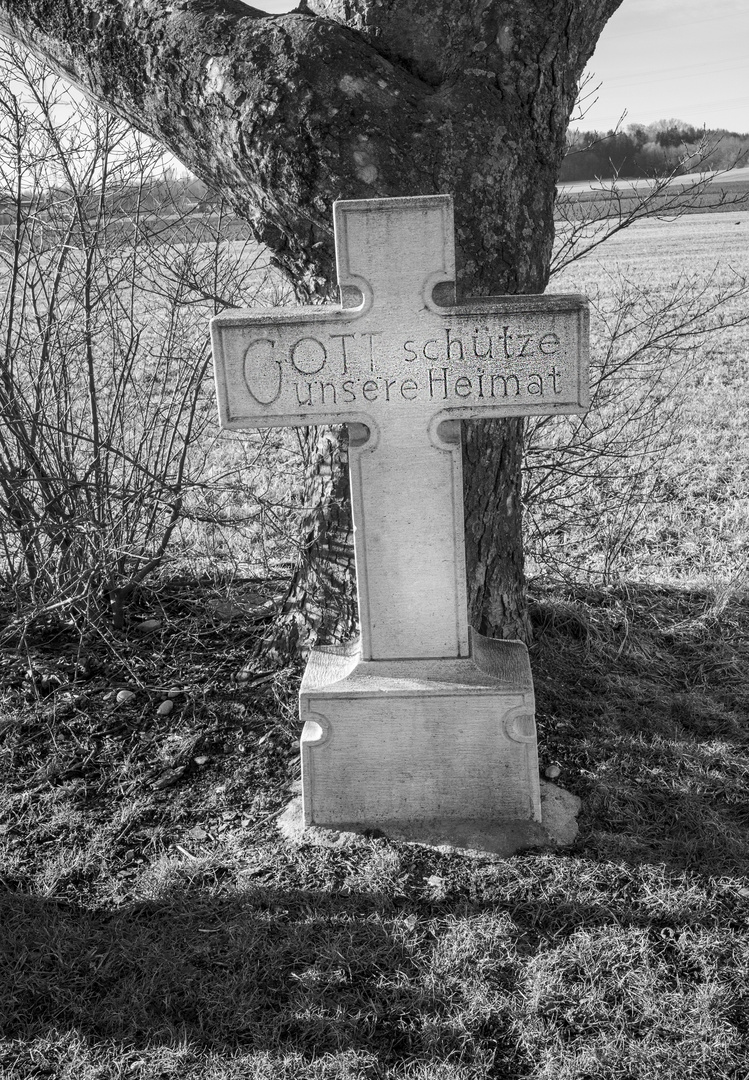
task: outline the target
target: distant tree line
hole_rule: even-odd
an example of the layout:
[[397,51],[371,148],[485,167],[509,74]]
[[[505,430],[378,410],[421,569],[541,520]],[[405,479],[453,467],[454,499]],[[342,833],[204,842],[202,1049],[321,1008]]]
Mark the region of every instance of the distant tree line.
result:
[[[135,214],[151,213],[166,216],[191,212],[211,212],[218,200],[202,181],[190,176],[175,176],[169,167],[163,173],[142,178],[130,184],[120,183],[114,191],[97,188],[80,196],[81,208],[87,218],[96,217],[103,203],[109,217],[129,217]],[[0,185],[0,226],[8,225],[15,221],[17,204],[23,206],[25,212],[34,213],[38,220],[53,219],[61,206],[69,204],[71,196],[71,184],[68,177],[58,184],[50,183],[41,190],[28,184],[18,193]]]
[[660,120],[649,125],[629,124],[626,129],[606,132],[569,130],[567,140],[567,153],[560,172],[560,182],[583,180],[622,178],[640,178],[674,173],[686,173],[694,169],[723,169],[749,164],[749,134],[741,134],[721,129],[699,129],[677,120]]

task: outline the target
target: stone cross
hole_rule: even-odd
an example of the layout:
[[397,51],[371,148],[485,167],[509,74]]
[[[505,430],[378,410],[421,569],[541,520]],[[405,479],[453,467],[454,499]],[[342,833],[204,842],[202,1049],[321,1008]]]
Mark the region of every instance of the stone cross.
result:
[[[441,830],[445,820],[539,821],[540,815],[530,672],[524,645],[489,641],[469,631],[467,618],[460,426],[461,418],[580,412],[587,408],[587,302],[579,296],[480,297],[456,303],[452,199],[448,196],[337,202],[333,208],[340,305],[225,312],[211,321],[220,421],[224,428],[349,424],[351,485],[361,640],[354,648],[313,651],[301,690],[304,808],[306,825],[373,825],[404,836],[416,820]],[[468,721],[478,698],[493,698],[495,721],[508,740],[521,746],[520,780],[509,749],[499,746],[490,715],[482,712],[460,746],[458,717]],[[508,710],[521,709],[522,723],[507,722]]]

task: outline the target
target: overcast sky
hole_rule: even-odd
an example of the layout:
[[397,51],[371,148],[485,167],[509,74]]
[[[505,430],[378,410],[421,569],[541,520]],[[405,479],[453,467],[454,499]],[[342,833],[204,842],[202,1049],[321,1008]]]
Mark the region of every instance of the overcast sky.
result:
[[649,0],[625,0],[606,26],[588,68],[601,84],[597,102],[578,126],[606,130],[613,127],[626,109],[625,123],[675,118],[697,126],[719,127],[749,133],[749,0]]
[[[600,86],[596,102],[577,126],[605,130],[614,127],[626,110],[625,124],[674,118],[698,126],[718,127],[749,133],[749,0],[625,0],[605,29],[589,67]],[[287,11],[295,6],[294,0],[254,0],[253,6],[270,11]]]

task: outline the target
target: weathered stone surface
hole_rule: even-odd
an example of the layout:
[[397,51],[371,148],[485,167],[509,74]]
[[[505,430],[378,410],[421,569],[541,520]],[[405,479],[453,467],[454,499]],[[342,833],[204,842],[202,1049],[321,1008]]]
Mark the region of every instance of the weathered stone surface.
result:
[[551,851],[560,846],[567,846],[575,841],[578,831],[576,816],[580,808],[580,800],[569,792],[541,780],[541,801],[543,821],[527,820],[504,821],[497,823],[458,819],[428,822],[390,823],[375,830],[357,830],[305,825],[302,796],[295,796],[278,819],[278,826],[283,836],[291,843],[308,843],[329,847],[345,847],[356,843],[362,835],[385,835],[394,840],[420,844],[446,851],[456,851],[471,857],[501,859],[529,849]]
[[542,816],[544,827],[554,843],[563,846],[571,845],[577,837],[579,830],[576,818],[581,808],[581,801],[579,797],[554,784],[541,780],[540,787],[540,792]]
[[532,681],[527,651],[520,642],[497,642],[471,635],[471,657],[364,661],[359,648],[314,650],[301,687],[300,708],[304,728],[301,737],[304,822],[343,829],[375,825],[390,836],[418,834],[425,828],[456,821],[488,822],[541,821]]

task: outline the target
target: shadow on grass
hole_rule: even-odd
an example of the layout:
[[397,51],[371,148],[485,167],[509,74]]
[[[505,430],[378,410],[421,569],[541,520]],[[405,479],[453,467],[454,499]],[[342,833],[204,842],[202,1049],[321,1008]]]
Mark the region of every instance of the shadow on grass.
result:
[[745,590],[730,596],[672,587],[630,586],[615,588],[578,588],[539,594],[533,609],[536,638],[531,654],[536,689],[542,763],[560,763],[561,782],[583,798],[582,835],[588,854],[663,864],[674,869],[693,869],[708,873],[748,872],[749,864],[749,598]]
[[[174,881],[161,897],[105,911],[19,894],[0,894],[0,1039],[24,1053],[41,1044],[51,1046],[52,1074],[70,1076],[71,1038],[94,1056],[104,1048],[121,1070],[134,1053],[148,1060],[145,1075],[236,1076],[395,1077],[514,1080],[538,1075],[544,1063],[624,1037],[640,1012],[632,1053],[663,1028],[680,1030],[680,1013],[711,986],[717,961],[726,985],[712,1020],[725,1045],[715,1046],[716,1060],[732,1060],[747,1043],[744,998],[735,991],[749,975],[731,938],[749,919],[749,899],[722,883],[699,882],[647,866],[633,871],[572,857],[528,856],[485,865],[379,842],[362,842],[348,854],[301,850],[292,874],[325,872],[328,888],[250,885],[245,892],[221,895]],[[330,871],[343,872],[366,873],[370,891],[336,888]],[[697,1051],[685,1033],[669,1051],[679,1067]],[[242,1060],[242,1073],[209,1070],[210,1059]],[[622,971],[632,967],[636,996],[622,999]],[[432,896],[435,868],[447,894]],[[168,1068],[156,1068],[158,1053],[167,1054]],[[27,1067],[8,1076],[44,1075]],[[587,996],[570,1010],[583,985]],[[571,1022],[577,1033],[569,1046]]]
[[355,1075],[381,1075],[382,1068],[424,1066],[424,1076],[437,1075],[441,1064],[453,1058],[463,1068],[451,1075],[512,1078],[527,1075],[523,1051],[513,1036],[512,1010],[470,1001],[469,987],[433,968],[434,939],[425,927],[423,905],[402,905],[360,894],[252,886],[245,893],[219,897],[197,889],[175,890],[173,895],[104,912],[21,894],[0,894],[0,1038],[25,1047],[45,1036],[64,1045],[66,1030],[90,1046],[109,1044],[123,1050],[188,1047],[199,1054],[270,1053],[275,1059],[313,1062],[345,1052],[375,1069]]

